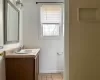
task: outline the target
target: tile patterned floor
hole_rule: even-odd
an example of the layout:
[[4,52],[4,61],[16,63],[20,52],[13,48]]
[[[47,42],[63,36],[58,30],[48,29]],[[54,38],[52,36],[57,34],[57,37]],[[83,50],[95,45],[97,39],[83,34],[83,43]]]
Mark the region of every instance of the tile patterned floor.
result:
[[40,74],[39,76],[39,80],[63,80],[63,75],[60,73],[52,73],[50,74]]

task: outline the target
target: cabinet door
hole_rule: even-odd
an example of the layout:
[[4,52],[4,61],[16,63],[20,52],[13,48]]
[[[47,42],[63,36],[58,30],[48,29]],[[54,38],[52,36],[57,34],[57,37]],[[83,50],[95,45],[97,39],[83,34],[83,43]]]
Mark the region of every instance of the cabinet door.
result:
[[6,58],[6,80],[34,80],[33,78],[34,72],[33,74],[34,69],[33,71],[34,66],[33,65],[34,63],[33,58]]

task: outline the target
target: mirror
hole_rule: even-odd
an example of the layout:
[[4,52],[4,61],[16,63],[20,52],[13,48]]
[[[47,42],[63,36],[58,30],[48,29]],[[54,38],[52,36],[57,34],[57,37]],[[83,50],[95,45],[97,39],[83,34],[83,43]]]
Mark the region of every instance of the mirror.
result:
[[4,29],[4,34],[5,38],[4,36],[4,42],[5,44],[18,42],[19,40],[19,11],[10,1],[6,0],[5,1],[5,20],[4,24],[5,22],[4,26],[5,24]]

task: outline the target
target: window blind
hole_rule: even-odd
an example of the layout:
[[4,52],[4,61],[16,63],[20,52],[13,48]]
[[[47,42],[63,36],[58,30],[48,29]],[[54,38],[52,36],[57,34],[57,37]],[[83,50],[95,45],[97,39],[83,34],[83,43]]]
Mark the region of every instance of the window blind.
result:
[[42,20],[41,19],[42,23],[60,23],[61,21],[61,6],[59,5],[42,5],[41,10],[41,16],[42,14],[41,18]]
[[59,36],[60,32],[58,31],[60,31],[60,27],[62,15],[61,5],[42,5],[41,10],[41,18],[42,32],[43,32],[42,35],[45,36]]

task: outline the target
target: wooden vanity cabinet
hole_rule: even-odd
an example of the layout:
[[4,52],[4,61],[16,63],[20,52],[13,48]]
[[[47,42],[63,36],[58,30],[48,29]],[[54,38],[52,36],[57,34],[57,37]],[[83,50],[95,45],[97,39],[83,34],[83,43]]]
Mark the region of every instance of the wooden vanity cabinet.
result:
[[39,56],[36,56],[35,59],[35,79],[33,80],[38,80],[39,70]]
[[37,55],[33,58],[34,57],[24,57],[20,58],[22,57],[17,58],[19,57],[13,58],[14,57],[10,58],[6,58],[6,80],[38,80],[39,68],[39,55]]

